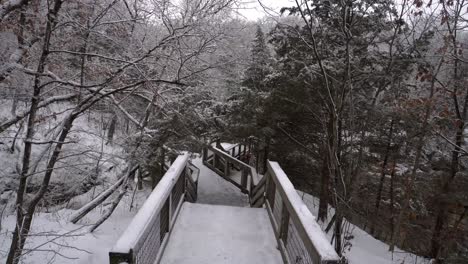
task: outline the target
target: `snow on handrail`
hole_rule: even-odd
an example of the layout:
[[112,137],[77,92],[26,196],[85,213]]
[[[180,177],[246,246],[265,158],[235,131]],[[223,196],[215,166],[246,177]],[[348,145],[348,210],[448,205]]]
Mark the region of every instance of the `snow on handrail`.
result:
[[268,161],[268,169],[283,199],[284,204],[288,209],[291,219],[298,230],[306,247],[315,251],[321,261],[329,261],[338,262],[339,257],[315,219],[309,209],[300,197],[290,180],[277,162]]
[[186,166],[189,156],[190,155],[187,153],[179,156],[174,162],[157,185],[133,219],[112,249],[111,252],[120,253],[129,253],[139,241],[140,238],[148,228],[150,228],[149,224],[151,224],[153,217],[157,216],[171,192],[178,179],[181,175]]

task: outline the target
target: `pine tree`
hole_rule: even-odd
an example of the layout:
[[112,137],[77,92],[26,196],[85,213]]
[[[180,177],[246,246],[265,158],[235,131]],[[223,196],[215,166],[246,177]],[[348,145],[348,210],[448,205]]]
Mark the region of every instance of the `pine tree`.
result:
[[245,77],[243,83],[244,86],[251,89],[255,92],[266,92],[267,88],[265,82],[266,78],[269,73],[269,68],[268,68],[270,64],[269,60],[270,56],[268,50],[265,39],[265,36],[259,24],[257,27],[256,36],[253,42],[251,49],[251,60],[250,64],[245,73]]

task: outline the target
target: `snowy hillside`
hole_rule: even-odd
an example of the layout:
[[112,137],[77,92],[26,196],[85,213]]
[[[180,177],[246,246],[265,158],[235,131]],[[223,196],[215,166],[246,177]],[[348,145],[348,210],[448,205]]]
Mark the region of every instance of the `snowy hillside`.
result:
[[[350,264],[428,264],[429,260],[422,258],[410,253],[405,252],[397,248],[393,254],[387,249],[390,247],[386,244],[376,239],[361,229],[347,222],[348,229],[351,233],[352,237],[350,241],[351,246],[345,255],[350,262]],[[314,216],[318,215],[319,199],[309,194],[298,191],[303,200],[311,211]],[[334,213],[332,207],[329,211],[327,220],[330,220]],[[320,223],[323,229],[325,229],[328,223]],[[329,232],[327,235],[331,240],[332,232]]]
[[[108,252],[120,235],[125,229],[147,196],[147,192],[138,192],[133,203],[133,209],[129,211],[132,196],[125,197],[111,217],[98,229],[90,234],[88,230],[89,226],[100,218],[103,207],[101,206],[94,210],[81,221],[77,224],[70,223],[69,218],[76,210],[64,209],[51,213],[40,212],[36,214],[34,219],[31,236],[26,245],[22,263],[29,264],[54,263],[87,264],[93,264],[108,263]],[[0,248],[2,249],[0,259],[0,263],[4,263],[6,251],[9,247],[11,232],[13,230],[15,222],[15,217],[11,215],[3,218],[0,236]],[[92,191],[82,197],[91,196]],[[102,189],[98,188],[95,193],[99,193]]]

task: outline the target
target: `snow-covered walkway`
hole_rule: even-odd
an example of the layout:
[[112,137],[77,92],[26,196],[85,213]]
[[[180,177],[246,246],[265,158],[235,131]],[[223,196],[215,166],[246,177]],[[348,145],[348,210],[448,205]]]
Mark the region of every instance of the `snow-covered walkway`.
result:
[[177,263],[194,264],[217,263],[283,263],[266,208],[248,208],[248,196],[241,193],[239,189],[202,164],[202,159],[193,159],[193,164],[200,169],[198,188],[198,199],[196,204],[184,202],[161,260],[161,264],[173,264]]
[[270,264],[283,263],[266,209],[262,208],[250,208],[229,206],[194,204],[185,202],[177,219],[161,261],[162,264],[174,264],[181,263],[188,264],[227,263],[235,264],[239,263],[248,264],[266,263]]
[[244,194],[235,186],[231,183],[225,180],[217,174],[205,166],[203,164],[201,158],[197,158],[192,161],[194,165],[198,167],[200,170],[198,185],[198,196],[197,203],[205,204],[226,205],[248,207],[249,203],[248,196]]

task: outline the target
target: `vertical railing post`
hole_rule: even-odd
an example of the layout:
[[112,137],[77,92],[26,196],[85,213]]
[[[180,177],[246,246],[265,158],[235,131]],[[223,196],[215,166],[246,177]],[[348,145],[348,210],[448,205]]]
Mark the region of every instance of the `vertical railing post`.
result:
[[241,144],[244,146],[242,155],[240,156],[245,157],[246,153],[247,145],[246,143]]
[[287,209],[286,205],[283,203],[281,215],[281,221],[279,229],[279,240],[280,238],[283,242],[285,247],[287,243],[288,232],[289,226],[289,216],[290,218],[289,212]]
[[247,182],[248,178],[249,168],[245,167],[242,167],[241,181],[241,185],[243,190],[241,191],[246,192],[248,192],[247,187]]
[[[159,216],[160,218],[160,227],[159,231],[160,233],[160,242],[162,242],[166,233],[168,231],[170,220],[170,212],[171,208],[170,205],[171,197],[169,196],[163,206],[161,210],[161,212]],[[165,223],[167,223],[167,226],[165,226]],[[166,212],[168,213],[163,213]]]
[[225,175],[223,176],[228,177],[229,177],[230,172],[229,167],[229,161],[226,157],[224,167],[224,173]]
[[219,162],[219,158],[216,153],[216,152],[213,151],[213,164],[214,168],[217,168],[217,166]]
[[275,184],[272,178],[271,177],[270,173],[266,172],[264,177],[268,177],[265,179],[267,180],[266,187],[266,198],[268,201],[272,211],[274,210],[275,193],[276,189],[275,188]]
[[[172,220],[172,215],[174,210],[177,205],[174,205],[173,200],[173,192],[176,187],[174,184],[174,188],[171,191],[168,198],[169,202],[169,209],[168,226],[168,230],[166,231],[169,231],[169,226]],[[177,182],[176,183],[177,185]]]
[[208,157],[208,148],[206,147],[205,146],[202,150],[202,161],[207,161]]

